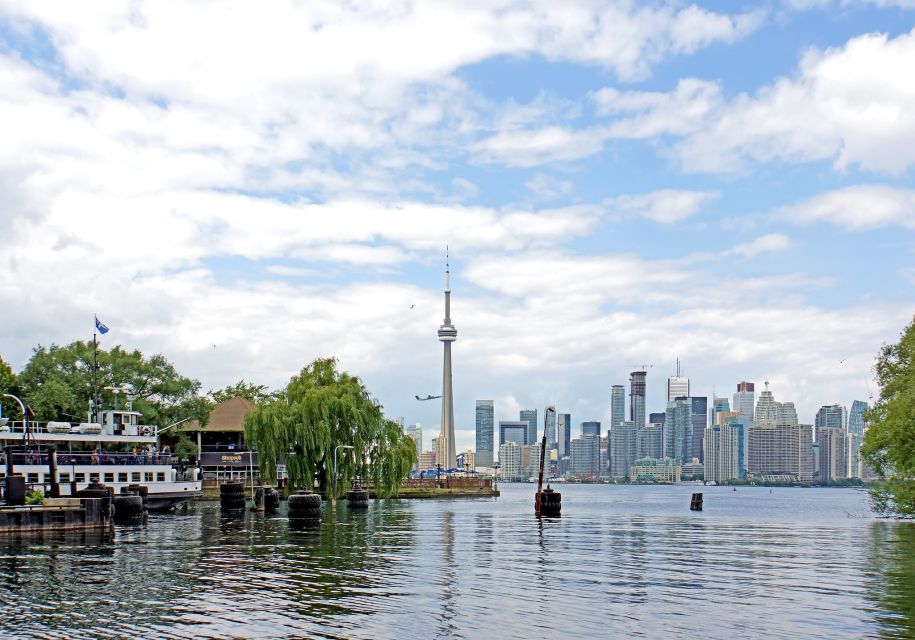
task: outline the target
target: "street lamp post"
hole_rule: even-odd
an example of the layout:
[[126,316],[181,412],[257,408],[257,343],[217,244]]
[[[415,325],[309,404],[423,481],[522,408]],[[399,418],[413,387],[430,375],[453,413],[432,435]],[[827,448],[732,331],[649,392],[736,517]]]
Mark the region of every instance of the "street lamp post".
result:
[[337,474],[338,474],[337,453],[340,448],[351,450],[355,448],[350,445],[345,445],[341,444],[336,446],[334,450],[334,462],[333,477],[332,500],[332,510],[335,510],[336,500]]

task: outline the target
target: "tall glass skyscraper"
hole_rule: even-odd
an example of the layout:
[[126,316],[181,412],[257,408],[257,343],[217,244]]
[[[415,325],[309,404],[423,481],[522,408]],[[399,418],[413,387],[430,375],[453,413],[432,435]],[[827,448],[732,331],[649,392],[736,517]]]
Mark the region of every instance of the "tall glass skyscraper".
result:
[[645,425],[646,412],[645,414],[646,385],[647,371],[636,371],[630,373],[630,417],[637,429],[643,428]]
[[476,400],[476,420],[475,424],[476,442],[475,465],[483,467],[491,467],[493,462],[494,444],[494,400]]
[[625,419],[625,387],[622,385],[613,385],[611,389],[611,429],[622,423]]
[[[697,458],[701,463],[704,459],[703,450],[703,438],[707,424],[708,406],[707,397],[690,397],[692,417],[691,444],[689,458]],[[684,462],[689,462],[692,460],[684,460]]]
[[567,413],[560,413],[557,417],[557,447],[560,458],[571,455],[571,415]]
[[848,433],[863,436],[865,424],[864,414],[869,408],[868,403],[856,399],[852,404],[848,419],[848,425],[847,429]]
[[554,406],[549,406],[545,409],[547,445],[547,451],[557,448],[556,441],[556,412]]
[[528,428],[528,423],[523,421],[499,421],[499,428],[500,438],[499,440],[500,446],[508,442],[513,442],[521,446],[528,444],[527,440]]
[[740,422],[745,425],[752,425],[754,421],[755,395],[755,383],[743,381],[737,385],[737,391],[733,397],[733,410],[740,414]]
[[537,409],[526,409],[520,411],[519,420],[528,424],[527,444],[533,444],[540,441],[537,430]]
[[581,423],[581,435],[596,435],[600,436],[601,427],[601,423],[598,421],[587,421]]

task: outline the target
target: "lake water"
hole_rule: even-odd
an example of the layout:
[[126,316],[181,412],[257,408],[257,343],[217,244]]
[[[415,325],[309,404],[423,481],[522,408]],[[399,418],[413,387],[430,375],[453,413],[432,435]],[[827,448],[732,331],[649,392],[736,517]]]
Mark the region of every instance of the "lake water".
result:
[[[87,638],[144,637],[211,638],[244,637],[485,638],[908,638],[915,637],[915,523],[875,520],[868,511],[865,492],[851,489],[728,488],[679,486],[562,485],[563,517],[539,521],[532,515],[533,485],[502,485],[499,499],[432,501],[375,501],[367,512],[349,512],[343,502],[332,515],[327,504],[323,523],[302,531],[291,530],[285,516],[223,518],[217,503],[198,503],[174,514],[151,515],[145,525],[117,527],[112,534],[72,535],[0,541],[0,638]],[[691,491],[704,491],[705,510],[696,514],[688,509]]]

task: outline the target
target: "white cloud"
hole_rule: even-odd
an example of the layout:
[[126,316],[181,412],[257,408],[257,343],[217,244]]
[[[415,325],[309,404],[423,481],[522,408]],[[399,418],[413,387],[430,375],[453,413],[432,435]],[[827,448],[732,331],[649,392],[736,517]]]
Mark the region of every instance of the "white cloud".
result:
[[638,196],[620,196],[613,201],[615,209],[623,213],[633,213],[660,223],[669,224],[681,221],[695,214],[704,205],[718,198],[719,194],[712,192],[665,189]]
[[752,258],[764,253],[777,252],[781,252],[786,250],[791,247],[791,241],[788,236],[781,234],[768,234],[759,237],[748,243],[742,243],[735,246],[726,252],[727,255],[738,255],[747,258]]
[[915,190],[879,185],[857,185],[821,193],[800,202],[778,209],[775,214],[777,218],[800,224],[819,222],[829,222],[850,230],[863,230],[896,225],[915,230]]

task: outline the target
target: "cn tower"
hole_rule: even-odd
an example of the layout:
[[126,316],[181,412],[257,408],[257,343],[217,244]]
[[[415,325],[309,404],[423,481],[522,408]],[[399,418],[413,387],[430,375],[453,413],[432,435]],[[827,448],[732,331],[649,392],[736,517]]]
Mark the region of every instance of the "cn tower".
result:
[[450,311],[450,269],[448,259],[448,251],[446,246],[445,295],[445,314],[444,321],[438,331],[438,337],[444,347],[441,428],[438,441],[437,462],[445,469],[454,467],[456,463],[456,453],[452,381],[451,343],[456,341],[457,331],[451,322]]

